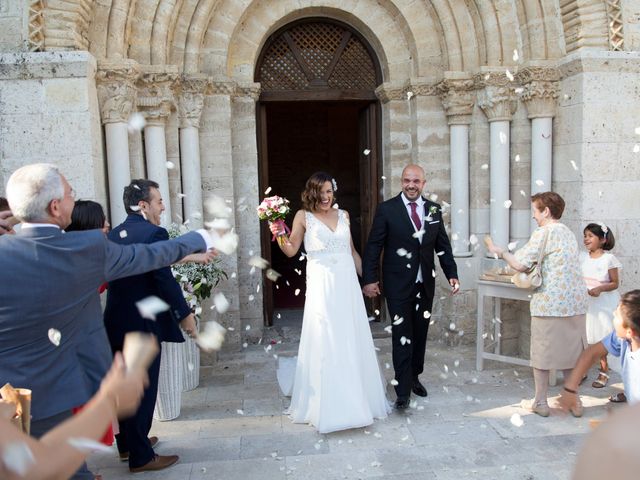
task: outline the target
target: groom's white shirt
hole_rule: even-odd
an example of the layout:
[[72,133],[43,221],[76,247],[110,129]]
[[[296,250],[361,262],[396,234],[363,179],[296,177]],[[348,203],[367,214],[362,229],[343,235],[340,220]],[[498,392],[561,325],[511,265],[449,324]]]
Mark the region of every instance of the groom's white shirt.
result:
[[[415,232],[419,232],[415,225],[411,217],[411,208],[410,204],[411,202],[402,191],[401,197],[405,205],[406,210],[411,224],[414,228]],[[420,195],[417,200],[415,200],[417,207],[416,209],[424,225],[424,214],[423,216],[425,200]],[[424,281],[423,280],[420,261],[419,266],[416,278],[416,283]],[[420,243],[422,243],[422,235],[419,235],[417,238]]]

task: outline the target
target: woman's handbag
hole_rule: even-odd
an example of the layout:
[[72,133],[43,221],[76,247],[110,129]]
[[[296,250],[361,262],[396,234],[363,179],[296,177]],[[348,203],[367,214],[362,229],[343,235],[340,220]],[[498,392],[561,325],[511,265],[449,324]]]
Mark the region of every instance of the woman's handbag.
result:
[[550,231],[546,230],[544,236],[538,255],[537,261],[533,263],[529,269],[523,272],[516,272],[511,278],[512,283],[516,285],[518,288],[529,289],[538,289],[542,284],[541,266],[548,235]]

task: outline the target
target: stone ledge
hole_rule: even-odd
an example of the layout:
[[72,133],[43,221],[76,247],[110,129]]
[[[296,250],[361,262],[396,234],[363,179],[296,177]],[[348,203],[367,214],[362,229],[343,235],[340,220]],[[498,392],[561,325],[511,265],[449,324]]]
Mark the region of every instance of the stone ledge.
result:
[[558,62],[558,66],[563,79],[569,77],[582,73],[597,72],[601,72],[613,74],[622,73],[640,73],[640,52],[620,52],[604,51],[599,50],[584,50],[572,53],[568,55]]
[[0,53],[0,80],[13,80],[36,79],[82,77],[94,77],[96,69],[96,59],[87,51],[57,51],[55,52],[20,53]]

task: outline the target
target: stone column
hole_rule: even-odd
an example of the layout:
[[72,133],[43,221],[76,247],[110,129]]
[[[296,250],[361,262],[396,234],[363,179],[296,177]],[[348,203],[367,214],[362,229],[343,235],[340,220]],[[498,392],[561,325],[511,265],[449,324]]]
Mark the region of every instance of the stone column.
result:
[[485,114],[490,124],[490,233],[496,244],[506,247],[509,242],[510,192],[510,122],[517,107],[517,103],[514,90],[510,80],[503,71],[497,72],[482,72],[476,76],[476,85],[482,88],[478,94],[478,104]]
[[470,232],[469,223],[469,127],[471,123],[474,101],[474,80],[462,72],[445,72],[445,79],[438,86],[450,129],[451,200],[451,224],[453,252],[456,257],[467,257],[472,256],[469,241]]
[[117,225],[126,219],[126,213],[122,200],[123,188],[131,182],[130,169],[128,135],[128,119],[135,106],[137,92],[135,84],[139,76],[139,69],[137,63],[129,61],[115,63],[114,62],[100,62],[96,77],[98,94],[101,110],[101,115],[105,130],[108,178],[111,220],[112,225]]
[[[527,108],[528,116],[531,121],[531,194],[552,190],[552,172],[553,118],[556,114],[560,74],[556,68],[534,67],[529,66],[518,73],[518,79],[524,88],[521,97]],[[532,229],[536,229],[536,222],[532,221]]]
[[190,228],[200,228],[203,224],[202,181],[199,142],[199,135],[200,119],[204,104],[204,92],[211,81],[204,75],[182,76],[178,107],[179,109],[180,145],[182,180],[182,190],[185,195],[183,199],[184,211],[184,219],[189,220]]
[[158,68],[154,66],[146,66],[138,84],[138,108],[146,116],[146,123],[144,130],[145,151],[147,170],[147,178],[158,183],[165,208],[164,223],[169,224],[172,218],[168,176],[165,131],[166,120],[175,106],[173,89],[177,79],[177,67],[165,66]]
[[387,160],[383,162],[383,174],[386,178],[383,188],[383,197],[388,199],[398,184],[393,185],[393,179],[399,179],[404,166],[413,162],[412,151],[411,120],[410,104],[407,100],[406,87],[398,84],[384,83],[377,88],[375,92],[382,105],[382,124],[389,128],[382,130],[388,132],[389,137],[382,140],[383,147],[382,158]]

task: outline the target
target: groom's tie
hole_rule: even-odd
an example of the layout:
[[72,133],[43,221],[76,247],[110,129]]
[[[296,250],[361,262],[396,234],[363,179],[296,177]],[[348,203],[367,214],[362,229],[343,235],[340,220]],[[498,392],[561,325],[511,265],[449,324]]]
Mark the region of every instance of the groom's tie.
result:
[[416,202],[410,202],[409,204],[411,208],[411,218],[416,226],[417,230],[421,230],[422,224],[421,219],[417,212],[417,206]]

